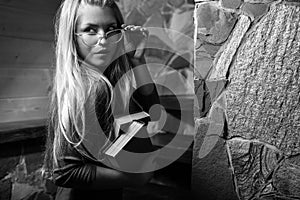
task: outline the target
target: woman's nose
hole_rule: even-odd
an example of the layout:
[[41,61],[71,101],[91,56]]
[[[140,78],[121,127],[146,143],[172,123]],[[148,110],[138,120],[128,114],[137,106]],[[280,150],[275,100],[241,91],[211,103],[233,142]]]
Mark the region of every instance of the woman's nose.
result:
[[105,36],[103,38],[102,36],[98,38],[97,45],[103,45],[107,43],[107,40]]
[[108,42],[107,41],[106,35],[104,30],[100,30],[98,33],[99,38],[98,36],[98,38],[97,45],[101,44],[102,45]]

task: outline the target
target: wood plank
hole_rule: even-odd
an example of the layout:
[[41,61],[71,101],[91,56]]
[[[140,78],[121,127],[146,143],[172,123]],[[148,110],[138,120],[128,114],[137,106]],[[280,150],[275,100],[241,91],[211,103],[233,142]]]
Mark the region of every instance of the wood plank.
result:
[[[5,143],[21,141],[29,139],[34,139],[47,136],[46,135],[47,129],[44,125],[38,125],[38,126],[26,128],[17,129],[6,131],[1,131],[0,129],[0,144],[2,144],[1,146]],[[1,127],[1,123],[0,125]]]
[[53,41],[54,39],[54,15],[46,15],[38,14],[34,12],[23,11],[18,9],[0,6],[0,35],[5,36],[21,38],[26,38],[38,40]]
[[52,14],[56,13],[56,11],[60,4],[61,0],[18,0],[0,0],[0,6],[3,6],[16,8],[20,9],[34,12],[39,13]]
[[20,64],[45,65],[51,65],[54,61],[54,53],[55,51],[52,42],[38,41],[31,40],[27,39],[21,39],[11,38],[0,36],[0,65],[11,64],[17,65]]
[[51,81],[50,74],[51,72],[47,69],[26,69],[18,68],[12,69],[4,68],[0,69],[0,99],[18,97],[18,98],[23,97],[46,96],[48,95],[48,91],[50,86],[50,79]]
[[13,69],[17,68],[28,69],[47,69],[53,71],[54,69],[54,64],[45,64],[27,63],[25,64],[0,64],[0,69],[6,68],[7,69]]
[[[5,132],[11,132],[16,130],[28,128],[41,127],[46,125],[47,121],[46,119],[36,119],[34,120],[30,120],[22,121],[12,122],[0,123],[0,134],[1,134]],[[1,143],[1,138],[0,141]]]
[[45,119],[47,118],[48,106],[48,97],[34,97],[30,98],[26,98],[4,99],[0,99],[0,123],[13,122],[30,120],[39,119]]

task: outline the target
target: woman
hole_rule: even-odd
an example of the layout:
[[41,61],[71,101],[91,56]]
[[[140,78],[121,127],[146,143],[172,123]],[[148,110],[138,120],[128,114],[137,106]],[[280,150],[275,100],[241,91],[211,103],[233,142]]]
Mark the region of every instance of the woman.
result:
[[[56,69],[51,101],[49,127],[45,159],[46,168],[49,169],[55,183],[58,187],[56,198],[65,200],[70,199],[121,199],[122,195],[121,187],[142,185],[151,178],[151,173],[130,173],[108,167],[101,160],[104,150],[115,137],[113,133],[114,114],[127,114],[127,110],[134,112],[143,110],[148,112],[152,105],[159,103],[157,92],[146,67],[136,67],[146,63],[142,51],[128,52],[124,45],[124,35],[133,34],[138,35],[130,38],[137,38],[143,41],[129,43],[131,47],[139,43],[144,44],[148,30],[141,27],[124,25],[123,19],[120,11],[113,0],[65,0],[62,4],[58,13],[56,27]],[[99,152],[91,152],[89,148],[94,146],[99,147]],[[134,87],[138,88],[130,98]],[[90,120],[92,116],[96,116],[97,120]],[[96,139],[93,144],[94,135]]]

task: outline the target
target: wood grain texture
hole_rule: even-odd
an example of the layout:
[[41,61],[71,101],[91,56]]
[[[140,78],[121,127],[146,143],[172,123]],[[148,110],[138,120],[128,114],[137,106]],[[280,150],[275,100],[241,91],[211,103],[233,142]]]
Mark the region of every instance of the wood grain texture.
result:
[[50,80],[51,72],[47,69],[33,69],[11,68],[13,69],[5,68],[0,68],[0,99],[11,98],[30,97],[47,96],[50,85]]
[[4,143],[20,141],[28,139],[33,139],[46,136],[47,129],[44,123],[38,122],[40,123],[35,123],[32,125],[30,124],[30,120],[29,122],[24,122],[27,124],[24,126],[20,127],[18,123],[14,123],[15,127],[13,129],[4,131],[5,130],[1,130],[1,122],[0,125],[0,144],[4,144]]
[[54,41],[54,15],[39,14],[35,12],[25,11],[13,8],[8,7],[4,7],[0,5],[0,35],[10,37],[22,38],[26,38],[35,40]]
[[24,121],[28,120],[41,119],[45,119],[47,118],[48,106],[48,97],[32,97],[30,98],[24,98],[4,99],[0,99],[0,123],[13,122]]
[[3,7],[8,7],[17,8],[21,10],[31,11],[32,12],[46,14],[50,14],[54,15],[54,14],[59,6],[61,0],[21,0],[23,1],[17,0],[0,0],[0,6]]
[[55,67],[54,64],[55,63],[49,64],[34,64],[36,63],[30,64],[31,63],[23,64],[11,64],[7,63],[9,64],[0,64],[0,69],[4,68],[5,69],[10,69],[8,68],[13,69],[19,68],[26,69],[47,69],[53,71]]
[[11,38],[0,36],[0,66],[5,66],[6,64],[13,65],[24,65],[22,64],[38,66],[39,65],[52,65],[54,62],[54,45],[52,42],[38,41],[26,39]]
[[33,119],[35,120],[30,120],[14,122],[10,122],[0,123],[0,133],[4,133],[13,132],[13,131],[22,129],[27,128],[41,127],[46,125],[47,124],[47,120],[45,119]]

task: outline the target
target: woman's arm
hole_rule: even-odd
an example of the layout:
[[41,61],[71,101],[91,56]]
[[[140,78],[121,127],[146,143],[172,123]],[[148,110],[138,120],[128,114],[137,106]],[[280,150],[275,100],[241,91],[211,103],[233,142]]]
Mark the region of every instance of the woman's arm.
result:
[[[133,96],[143,108],[143,110],[149,113],[151,107],[156,104],[160,104],[159,98],[156,87],[152,79],[148,69],[145,57],[144,58],[145,49],[148,37],[148,30],[140,26],[128,25],[129,26],[124,25],[123,27],[125,31],[129,32],[128,41],[130,44],[125,46],[129,46],[134,49],[126,49],[129,53],[128,56],[131,63],[133,73],[135,78],[137,89],[134,93]],[[155,118],[156,121],[157,116],[151,116],[151,119]]]
[[144,55],[149,33],[149,31],[145,28],[140,26],[130,25],[124,25],[126,24],[122,25],[128,36],[127,43],[129,43],[124,45],[127,47],[126,51],[132,66],[136,81],[137,87],[138,88],[147,84],[149,85],[148,87],[143,87],[145,88],[141,91],[146,95],[155,92],[156,92],[155,87],[152,87],[152,85],[147,83],[153,83],[151,76],[147,67],[146,62]]
[[152,176],[152,172],[144,173],[132,173],[122,172],[112,169],[100,167],[97,167],[96,172],[96,178],[91,187],[96,188],[120,188],[126,186],[126,187],[131,186],[140,186],[145,184],[149,181]]
[[152,176],[152,172],[146,173],[131,173],[123,172],[86,162],[77,157],[73,157],[69,156],[64,158],[60,164],[63,167],[56,168],[54,171],[54,180],[55,184],[62,187],[84,189],[113,189],[125,187],[136,186],[134,187],[143,185],[149,181]]
[[143,109],[145,111],[150,114],[151,120],[153,121],[157,121],[160,117],[161,112],[160,107],[156,106],[157,107],[152,107],[155,105],[160,105],[159,95],[158,94],[156,86],[151,77],[147,67],[146,62],[144,57],[143,57],[139,59],[132,58],[132,62],[134,66],[133,70],[136,82],[137,88],[134,92],[132,97],[134,98]]

